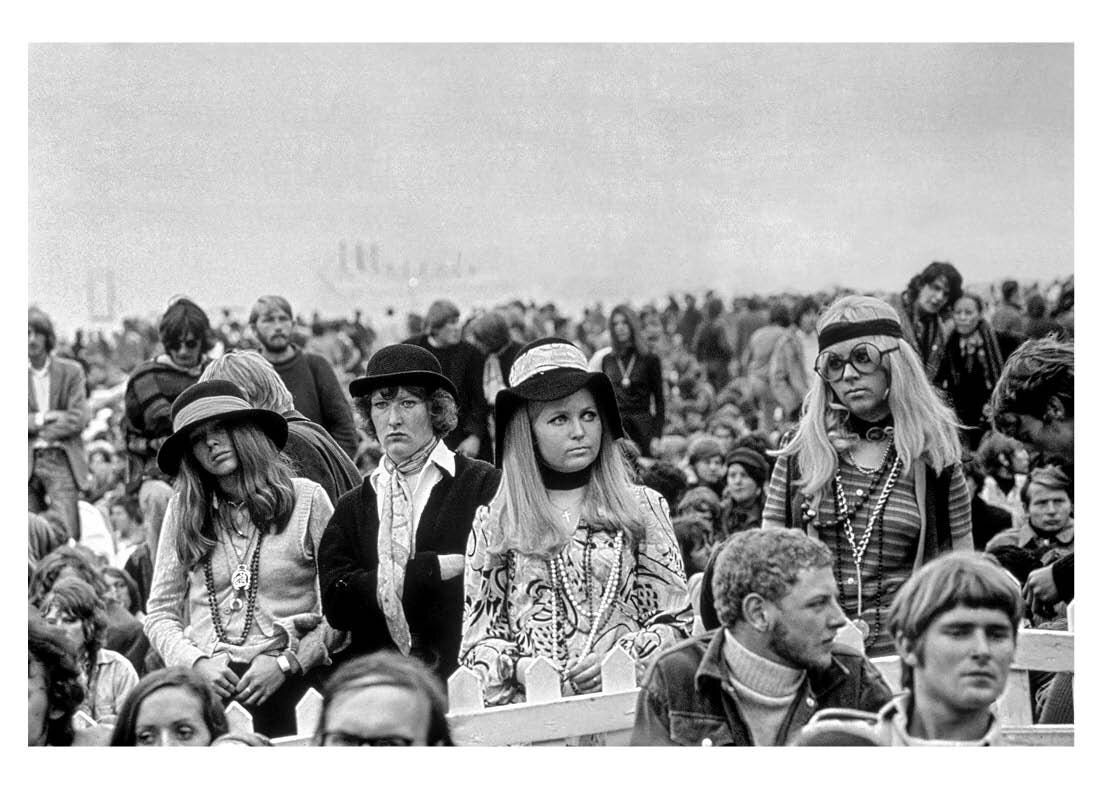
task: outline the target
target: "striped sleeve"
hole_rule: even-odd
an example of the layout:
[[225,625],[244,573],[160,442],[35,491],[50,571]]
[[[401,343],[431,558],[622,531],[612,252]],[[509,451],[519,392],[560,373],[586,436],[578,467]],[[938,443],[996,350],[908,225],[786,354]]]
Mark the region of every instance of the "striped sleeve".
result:
[[957,463],[952,467],[949,488],[949,508],[950,530],[954,551],[974,551],[974,544],[972,531],[971,504],[961,464]]
[[776,463],[768,487],[762,517],[762,528],[783,528],[787,526],[785,514],[787,491],[787,457],[781,456]]

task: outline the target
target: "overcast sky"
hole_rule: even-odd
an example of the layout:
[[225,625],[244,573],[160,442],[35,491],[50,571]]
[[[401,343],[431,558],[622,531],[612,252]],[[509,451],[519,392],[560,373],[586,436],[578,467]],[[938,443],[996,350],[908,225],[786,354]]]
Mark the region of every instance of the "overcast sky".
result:
[[[1067,275],[1073,262],[1073,54],[1071,45],[310,45],[33,45],[29,54],[30,144],[29,297],[54,315],[63,331],[91,323],[88,280],[113,271],[116,315],[158,313],[173,294],[189,293],[208,309],[247,308],[260,293],[285,293],[298,310],[420,306],[449,294],[464,308],[516,296],[581,300],[660,297],[670,290],[715,288],[723,294],[813,289],[837,284],[895,290],[931,259],[951,259],[970,281]],[[377,244],[383,282],[341,276],[337,267],[341,239],[352,264],[355,244]],[[461,278],[447,278],[437,269],[458,262]],[[406,274],[430,268],[411,290]]]

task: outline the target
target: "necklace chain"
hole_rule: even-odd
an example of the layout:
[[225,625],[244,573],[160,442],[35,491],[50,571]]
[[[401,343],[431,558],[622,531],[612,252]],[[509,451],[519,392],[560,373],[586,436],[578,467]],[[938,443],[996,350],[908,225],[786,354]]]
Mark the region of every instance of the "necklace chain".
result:
[[895,457],[887,480],[858,543],[852,525],[854,511],[851,515],[841,478],[840,469],[835,472],[835,489],[838,520],[842,523],[844,532],[851,549],[858,575],[860,575],[861,563],[873,530],[878,523],[882,519],[887,500],[898,478],[902,465],[902,458]]
[[250,567],[250,581],[247,587],[247,597],[245,618],[241,636],[237,641],[227,639],[222,621],[215,588],[212,564],[212,552],[208,552],[204,562],[205,582],[212,622],[217,640],[235,646],[244,645],[252,628],[259,583],[259,574],[260,552],[264,534],[257,528],[257,541]]

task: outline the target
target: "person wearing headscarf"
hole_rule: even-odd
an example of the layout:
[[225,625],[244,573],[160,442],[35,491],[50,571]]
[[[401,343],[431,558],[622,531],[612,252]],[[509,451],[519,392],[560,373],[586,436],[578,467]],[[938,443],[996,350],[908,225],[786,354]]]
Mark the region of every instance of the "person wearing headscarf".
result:
[[461,663],[481,676],[486,704],[494,705],[523,700],[527,670],[537,656],[547,659],[558,669],[567,695],[601,691],[601,658],[618,645],[634,657],[640,674],[661,648],[688,635],[692,617],[681,554],[664,500],[654,490],[633,483],[617,440],[625,436],[613,388],[604,372],[589,372],[584,354],[570,342],[552,338],[529,343],[514,361],[509,387],[499,393],[494,404],[499,426],[496,455],[503,469],[500,489],[489,504],[478,509],[467,546]]

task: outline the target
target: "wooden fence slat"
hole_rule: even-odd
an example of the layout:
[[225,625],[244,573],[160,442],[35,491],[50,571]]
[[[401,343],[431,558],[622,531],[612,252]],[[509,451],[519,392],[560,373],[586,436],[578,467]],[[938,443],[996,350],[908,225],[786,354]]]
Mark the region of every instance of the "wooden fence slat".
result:
[[544,657],[540,656],[531,663],[526,671],[525,684],[526,696],[529,703],[549,702],[562,699],[562,690],[560,674],[549,660]]
[[1001,729],[1004,744],[1015,746],[1074,746],[1074,725],[1004,725]]
[[1015,669],[1024,669],[1057,672],[1064,671],[1069,672],[1074,671],[1074,636],[1071,632],[1030,629],[1021,629],[1019,633],[1016,653],[1013,665]]
[[232,732],[241,733],[253,733],[253,720],[251,715],[239,702],[233,701],[226,707],[225,712],[229,728]]
[[449,714],[449,723],[453,738],[458,746],[499,746],[563,740],[567,738],[599,733],[631,730],[634,725],[635,706],[638,689],[620,692],[587,694],[569,697],[554,702],[524,703],[487,708],[481,711]]
[[898,656],[891,656],[889,657],[878,657],[871,660],[872,664],[878,669],[894,693],[898,693],[902,691],[901,678],[901,663]]
[[320,718],[323,702],[323,696],[315,689],[311,687],[304,694],[295,709],[296,723],[296,729],[300,735],[310,735],[315,731]]
[[94,718],[84,711],[78,710],[73,714],[72,721],[72,726],[74,730],[82,730],[97,726],[97,723]]
[[602,692],[613,692],[634,689],[636,685],[636,666],[635,661],[622,647],[618,645],[607,653],[602,662],[601,670]]
[[481,681],[478,674],[469,668],[460,666],[449,678],[447,684],[447,689],[450,711],[465,711],[478,710],[484,707],[484,701]]
[[1003,723],[1011,725],[1031,725],[1033,721],[1031,696],[1027,670],[1010,670],[1005,691],[1001,698],[996,702],[997,714]]

